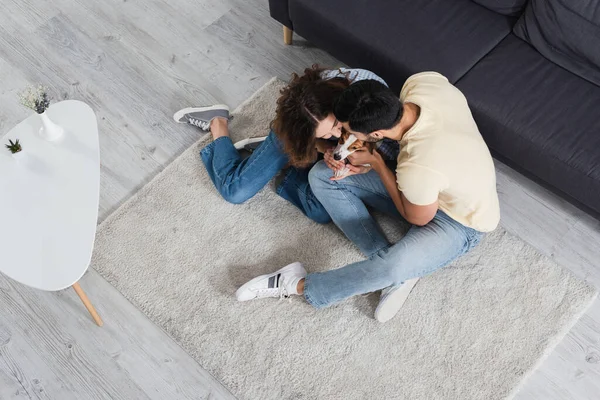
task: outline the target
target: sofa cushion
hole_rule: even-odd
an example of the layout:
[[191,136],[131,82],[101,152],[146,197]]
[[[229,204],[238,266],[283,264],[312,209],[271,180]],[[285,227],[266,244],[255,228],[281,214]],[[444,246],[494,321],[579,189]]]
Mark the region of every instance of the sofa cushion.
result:
[[493,11],[504,15],[511,16],[515,16],[520,15],[527,4],[528,0],[471,0]]
[[514,27],[514,34],[533,45],[538,51],[550,60],[572,72],[600,86],[600,0],[532,0],[527,7],[523,15]]
[[531,173],[595,211],[600,213],[600,119],[597,114],[600,101],[600,88],[550,62],[524,41],[511,34],[457,83],[457,87],[465,94],[484,139],[493,152],[506,158],[509,162]]
[[509,17],[497,14],[478,5],[469,0],[434,0],[424,1],[402,0],[373,2],[369,0],[354,0],[350,2],[339,0],[289,0],[289,12],[295,31],[311,42],[324,49],[348,65],[370,69],[384,78],[394,90],[399,91],[407,77],[417,72],[432,70],[440,72],[453,82],[463,75],[509,33],[512,25]]

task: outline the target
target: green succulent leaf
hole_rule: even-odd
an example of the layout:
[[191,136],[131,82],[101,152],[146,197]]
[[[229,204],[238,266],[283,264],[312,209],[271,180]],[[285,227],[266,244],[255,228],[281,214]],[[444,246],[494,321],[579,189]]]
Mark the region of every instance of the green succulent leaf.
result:
[[13,143],[13,141],[9,139],[9,144],[7,144],[5,145],[8,150],[13,154],[20,152],[22,149],[22,147],[17,138]]

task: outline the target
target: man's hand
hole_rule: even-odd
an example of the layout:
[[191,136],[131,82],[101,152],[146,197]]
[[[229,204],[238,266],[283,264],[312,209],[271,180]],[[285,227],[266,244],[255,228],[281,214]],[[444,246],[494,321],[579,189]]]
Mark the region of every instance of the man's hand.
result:
[[[333,157],[333,149],[329,149],[324,155],[324,160],[327,166],[335,172],[339,171],[345,168],[349,171],[341,176],[337,177],[334,175],[330,180],[341,180],[349,176],[370,172],[374,165],[384,164],[383,160],[380,154],[375,150],[372,155],[367,149],[361,149],[348,156],[349,164],[347,164],[343,161],[336,161]],[[362,164],[371,164],[371,166],[365,166]]]
[[372,154],[365,147],[356,151],[352,154],[348,156],[348,159],[352,165],[357,166],[361,166],[367,164],[374,165],[380,162],[384,162],[381,156],[375,149]]

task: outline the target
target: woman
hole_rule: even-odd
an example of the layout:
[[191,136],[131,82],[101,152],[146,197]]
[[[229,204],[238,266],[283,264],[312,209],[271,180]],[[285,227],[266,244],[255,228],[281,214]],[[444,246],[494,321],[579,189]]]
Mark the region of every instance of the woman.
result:
[[[366,79],[374,79],[386,84],[383,80],[372,72],[360,69],[347,69],[327,70],[315,65],[311,68],[306,68],[302,77],[294,73],[290,82],[281,92],[281,96],[277,101],[276,115],[269,134],[247,159],[242,158],[228,135],[229,108],[224,105],[182,109],[173,116],[178,123],[189,123],[211,133],[214,141],[203,149],[200,155],[215,186],[225,200],[237,204],[245,202],[263,188],[276,174],[289,165],[276,189],[278,194],[296,206],[307,216],[318,223],[327,223],[332,221],[327,212],[313,194],[308,182],[308,172],[318,158],[318,153],[324,153],[336,144],[334,140],[327,140],[340,137],[341,127],[333,115],[333,102],[340,93],[354,82]],[[398,151],[394,141],[380,147],[380,151],[393,160]]]

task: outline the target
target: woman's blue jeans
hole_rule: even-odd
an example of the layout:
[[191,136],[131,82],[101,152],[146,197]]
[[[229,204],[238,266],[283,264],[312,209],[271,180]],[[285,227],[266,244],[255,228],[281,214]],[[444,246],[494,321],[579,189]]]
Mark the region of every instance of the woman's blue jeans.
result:
[[[259,191],[288,164],[289,160],[283,149],[282,145],[272,130],[266,139],[248,158],[243,160],[229,137],[220,137],[201,150],[200,155],[210,177],[216,188],[226,201],[236,204],[242,203],[254,196]],[[310,168],[302,169],[291,167],[286,171],[282,181],[276,190],[279,195],[296,206],[309,218],[319,223],[329,223],[331,219],[329,215],[318,199],[314,196],[308,181],[308,175]]]

